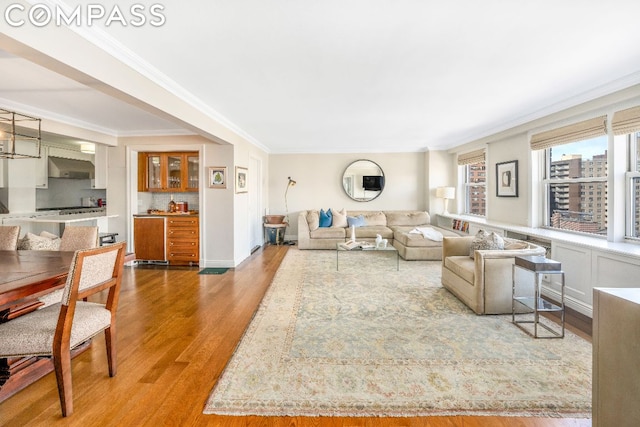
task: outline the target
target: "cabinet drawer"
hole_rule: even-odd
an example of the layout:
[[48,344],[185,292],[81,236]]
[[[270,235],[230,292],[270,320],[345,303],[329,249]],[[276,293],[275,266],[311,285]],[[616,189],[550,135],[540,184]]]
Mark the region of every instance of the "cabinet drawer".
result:
[[192,229],[188,228],[184,229],[176,228],[169,228],[167,232],[167,239],[174,239],[178,238],[183,239],[197,239],[198,235],[198,229]]
[[190,249],[178,249],[174,250],[168,247],[167,256],[167,261],[179,261],[198,262],[198,254],[196,249],[188,250]]
[[193,249],[197,250],[198,246],[198,242],[195,240],[189,240],[167,239],[167,246],[168,250],[173,251],[178,250],[193,250]]
[[197,228],[199,224],[199,221],[197,217],[167,217],[167,227],[171,229],[172,228],[184,228],[193,227]]

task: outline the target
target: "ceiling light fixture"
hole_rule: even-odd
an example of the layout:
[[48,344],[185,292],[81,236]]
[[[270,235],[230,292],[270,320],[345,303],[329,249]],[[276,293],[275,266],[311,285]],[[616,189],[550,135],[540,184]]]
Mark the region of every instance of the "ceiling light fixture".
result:
[[[41,119],[36,118],[3,109],[0,109],[0,159],[16,159],[41,158]],[[36,148],[33,152],[28,144],[22,142],[35,142]]]

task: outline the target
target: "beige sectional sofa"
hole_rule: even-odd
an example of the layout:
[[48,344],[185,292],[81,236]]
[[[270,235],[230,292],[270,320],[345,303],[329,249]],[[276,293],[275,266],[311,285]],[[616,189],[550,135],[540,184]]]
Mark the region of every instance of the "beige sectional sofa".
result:
[[481,314],[506,314],[512,312],[512,266],[517,255],[545,255],[545,248],[528,242],[512,239],[504,238],[504,250],[475,250],[474,260],[470,256],[470,248],[475,236],[465,236],[463,237],[447,237],[443,238],[442,285],[476,313]]
[[[378,234],[390,244],[397,248],[401,257],[406,260],[440,260],[442,256],[442,242],[424,237],[421,233],[409,233],[416,228],[431,228],[445,236],[458,236],[452,231],[431,225],[428,212],[404,210],[400,211],[360,211],[347,211],[347,215],[351,217],[363,216],[366,225],[355,228],[356,240],[373,242]],[[350,228],[342,226],[318,227],[318,210],[307,210],[300,213],[298,219],[298,249],[336,249],[336,244],[349,240],[351,235]]]

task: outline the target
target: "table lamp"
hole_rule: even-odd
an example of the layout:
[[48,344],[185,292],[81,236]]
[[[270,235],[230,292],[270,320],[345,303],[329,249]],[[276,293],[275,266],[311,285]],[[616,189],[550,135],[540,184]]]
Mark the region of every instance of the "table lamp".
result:
[[454,199],[455,197],[455,187],[437,187],[436,192],[436,197],[444,199],[444,207],[443,214],[449,214],[447,207],[448,205],[448,200],[450,199]]

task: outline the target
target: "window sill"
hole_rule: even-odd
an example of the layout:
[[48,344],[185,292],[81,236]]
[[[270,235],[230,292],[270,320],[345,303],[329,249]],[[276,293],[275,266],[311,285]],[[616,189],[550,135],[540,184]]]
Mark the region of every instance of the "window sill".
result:
[[448,215],[438,214],[442,218],[463,220],[478,225],[485,225],[488,227],[501,229],[507,232],[515,233],[529,236],[535,239],[546,240],[571,244],[612,253],[639,258],[640,260],[640,242],[638,243],[628,241],[620,242],[609,242],[605,238],[593,236],[587,236],[546,228],[535,228],[516,225],[512,224],[500,223],[488,221],[484,218],[479,218],[474,216],[449,214]]

